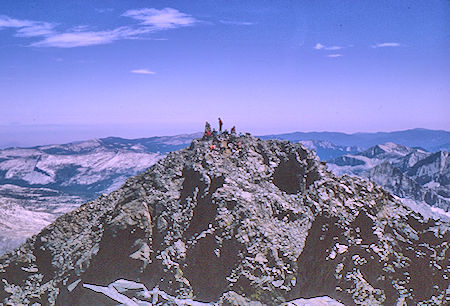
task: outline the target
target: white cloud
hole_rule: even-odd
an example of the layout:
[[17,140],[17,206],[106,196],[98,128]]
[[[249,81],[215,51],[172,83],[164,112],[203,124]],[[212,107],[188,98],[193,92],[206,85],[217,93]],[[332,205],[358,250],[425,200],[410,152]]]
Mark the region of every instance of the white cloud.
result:
[[16,36],[23,37],[30,37],[45,36],[53,34],[54,32],[53,27],[54,29],[54,25],[47,23],[40,23],[42,24],[37,24],[27,27],[20,28],[17,32]]
[[319,50],[323,49],[325,46],[320,43],[317,43],[314,47],[314,49]]
[[142,35],[158,31],[193,25],[197,20],[191,16],[171,8],[165,8],[160,10],[151,8],[146,8],[137,10],[130,10],[121,15],[141,21],[139,24],[119,27],[111,30],[95,31],[89,30],[88,26],[77,26],[61,31],[55,31],[55,24],[45,22],[13,19],[7,16],[0,16],[0,30],[3,28],[15,28],[16,32],[15,36],[26,37],[42,37],[41,40],[30,44],[30,46],[37,47],[49,47],[68,48],[97,45],[106,44],[119,40],[126,39],[135,39],[142,38]]
[[16,28],[16,36],[23,37],[29,37],[44,36],[52,34],[55,26],[54,24],[46,22],[35,21],[23,20],[14,19],[7,16],[0,16],[0,29],[5,28]]
[[73,32],[71,33],[62,33],[53,35],[48,37],[41,41],[32,44],[32,46],[39,47],[51,47],[70,48],[75,47],[95,45],[104,44],[112,42],[118,38],[111,33],[107,32]]
[[317,43],[314,47],[314,49],[319,50],[330,50],[328,51],[336,50],[340,50],[344,48],[340,46],[326,46],[320,43]]
[[7,16],[0,16],[0,28],[8,27],[19,28],[27,26],[29,26],[34,22],[30,21],[24,20],[19,20],[11,18]]
[[344,55],[340,54],[328,54],[327,57],[332,58],[342,57]]
[[32,46],[39,47],[54,47],[67,48],[87,46],[106,44],[122,39],[131,39],[137,35],[150,32],[150,30],[144,29],[133,29],[129,27],[121,27],[116,29],[108,31],[75,31],[55,34],[47,37],[41,41],[32,44]]
[[232,25],[239,25],[248,26],[253,25],[256,23],[241,21],[234,21],[220,20],[219,22],[223,24]]
[[42,40],[32,44],[30,44],[34,47],[51,47],[68,48],[89,46],[107,44],[124,37],[124,32],[122,32],[127,30],[123,28],[119,28],[114,30],[108,31],[84,31],[77,31],[62,33],[51,35]]
[[400,47],[401,45],[400,43],[392,42],[389,42],[385,43],[381,43],[370,46],[373,48],[392,47]]
[[156,73],[147,69],[134,69],[136,70],[131,70],[131,73],[137,74],[141,74],[152,75]]
[[197,20],[190,16],[175,9],[169,8],[165,8],[160,10],[152,8],[145,8],[143,9],[129,10],[122,15],[123,16],[130,17],[140,21],[144,25],[150,26],[161,29],[175,28],[180,27],[193,25]]

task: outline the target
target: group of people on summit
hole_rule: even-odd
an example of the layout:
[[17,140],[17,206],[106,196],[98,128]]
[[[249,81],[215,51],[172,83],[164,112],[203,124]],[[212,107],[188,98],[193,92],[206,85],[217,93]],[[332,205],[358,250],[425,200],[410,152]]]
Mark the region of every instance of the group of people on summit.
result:
[[205,124],[205,129],[203,137],[204,140],[212,139],[212,143],[210,145],[210,149],[213,150],[219,149],[225,153],[230,154],[234,152],[242,153],[242,144],[240,141],[236,143],[234,140],[236,139],[236,129],[234,125],[231,129],[229,133],[227,129],[223,130],[223,122],[221,118],[218,118],[219,128],[218,132],[214,127],[211,131],[211,125],[207,120]]
[[[219,125],[219,129],[218,133],[214,127],[211,131],[211,126],[209,122],[207,121],[206,120],[205,126],[204,137],[206,138],[213,137],[213,138],[217,136],[218,134],[222,134],[223,123],[222,119],[219,116],[218,121]],[[230,134],[235,136],[236,134],[236,129],[234,125],[229,132],[225,129],[223,132],[223,134],[227,135]]]

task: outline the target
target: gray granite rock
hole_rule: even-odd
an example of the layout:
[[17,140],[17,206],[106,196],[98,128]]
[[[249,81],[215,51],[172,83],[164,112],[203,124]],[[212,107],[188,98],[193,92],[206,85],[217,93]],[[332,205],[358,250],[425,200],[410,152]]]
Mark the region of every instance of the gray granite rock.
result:
[[230,299],[273,305],[301,298],[327,296],[346,305],[392,305],[403,301],[409,303],[444,303],[448,280],[448,223],[423,217],[405,206],[377,185],[356,178],[333,176],[315,155],[300,144],[292,144],[286,141],[264,141],[247,135],[215,143],[216,149],[211,149],[212,140],[194,140],[189,148],[169,154],[144,173],[130,179],[119,189],[59,218],[16,250],[0,257],[0,301],[13,304],[87,305],[114,304],[111,300],[85,288],[83,284],[106,286],[119,278],[143,283],[146,288],[159,288],[172,296],[225,304]]

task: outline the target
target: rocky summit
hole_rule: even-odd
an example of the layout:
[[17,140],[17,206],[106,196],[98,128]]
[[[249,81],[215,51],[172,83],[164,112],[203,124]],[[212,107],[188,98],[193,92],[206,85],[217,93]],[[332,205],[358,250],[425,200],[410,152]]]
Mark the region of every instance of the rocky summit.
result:
[[[300,144],[293,144],[286,141],[262,140],[246,135],[213,139],[195,139],[188,148],[172,153],[141,174],[131,178],[119,189],[60,217],[20,247],[0,258],[0,299],[4,304],[97,305],[116,304],[113,300],[92,290],[116,282],[133,281],[158,290],[176,298],[223,304],[277,305],[292,300],[326,296],[346,305],[385,305],[446,304],[449,290],[448,224],[440,220],[427,219],[405,206],[396,198],[374,183],[346,176],[338,177],[329,172],[316,155]],[[156,301],[133,297],[133,301],[140,305],[150,305]]]

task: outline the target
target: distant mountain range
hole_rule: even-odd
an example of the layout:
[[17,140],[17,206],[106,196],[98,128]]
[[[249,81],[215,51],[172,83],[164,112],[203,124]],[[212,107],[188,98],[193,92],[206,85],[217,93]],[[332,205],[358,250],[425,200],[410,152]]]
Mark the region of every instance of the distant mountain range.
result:
[[288,140],[292,142],[298,142],[304,140],[315,140],[328,141],[339,146],[352,146],[364,149],[380,144],[388,142],[404,145],[410,147],[420,147],[432,152],[443,150],[449,151],[450,145],[450,132],[447,131],[422,129],[418,128],[409,130],[389,132],[367,133],[359,133],[349,134],[334,132],[298,132],[283,134],[260,136],[264,139],[281,139]]
[[429,205],[441,208],[446,211],[450,211],[450,164],[449,153],[446,151],[440,151],[433,153],[427,152],[422,149],[412,148],[402,145],[391,143],[382,144],[374,146],[360,153],[354,154],[348,154],[338,157],[327,162],[328,166],[335,174],[340,175],[348,174],[367,178],[372,181],[384,187],[399,197],[412,199],[416,201],[427,203]]
[[[200,133],[173,136],[130,139],[111,137],[58,145],[50,145],[27,148],[11,148],[0,150],[0,253],[2,248],[12,248],[36,230],[36,225],[40,228],[51,221],[57,216],[70,210],[84,202],[92,200],[102,194],[111,192],[121,186],[127,178],[145,170],[168,153],[188,146],[194,138],[202,137]],[[316,151],[321,160],[331,160],[335,166],[348,169],[347,173],[369,177],[395,193],[402,196],[394,187],[390,188],[394,183],[383,183],[381,171],[386,179],[396,171],[390,170],[389,165],[381,166],[384,160],[388,162],[411,180],[408,195],[416,193],[413,199],[427,199],[428,204],[442,206],[439,201],[448,196],[445,181],[449,176],[444,173],[440,178],[435,170],[429,180],[425,174],[428,168],[427,158],[434,155],[426,151],[435,148],[446,148],[450,142],[450,132],[416,129],[405,131],[386,133],[360,133],[351,135],[340,133],[300,133],[260,136],[260,138],[273,138],[290,140],[292,142],[301,142],[308,148]],[[379,155],[377,150],[385,151],[381,146],[366,151],[372,143],[379,140],[403,143],[424,149],[399,148],[395,150],[406,150],[399,160],[396,152],[392,157]],[[420,159],[427,165],[413,167]],[[380,165],[369,174],[371,168]]]

